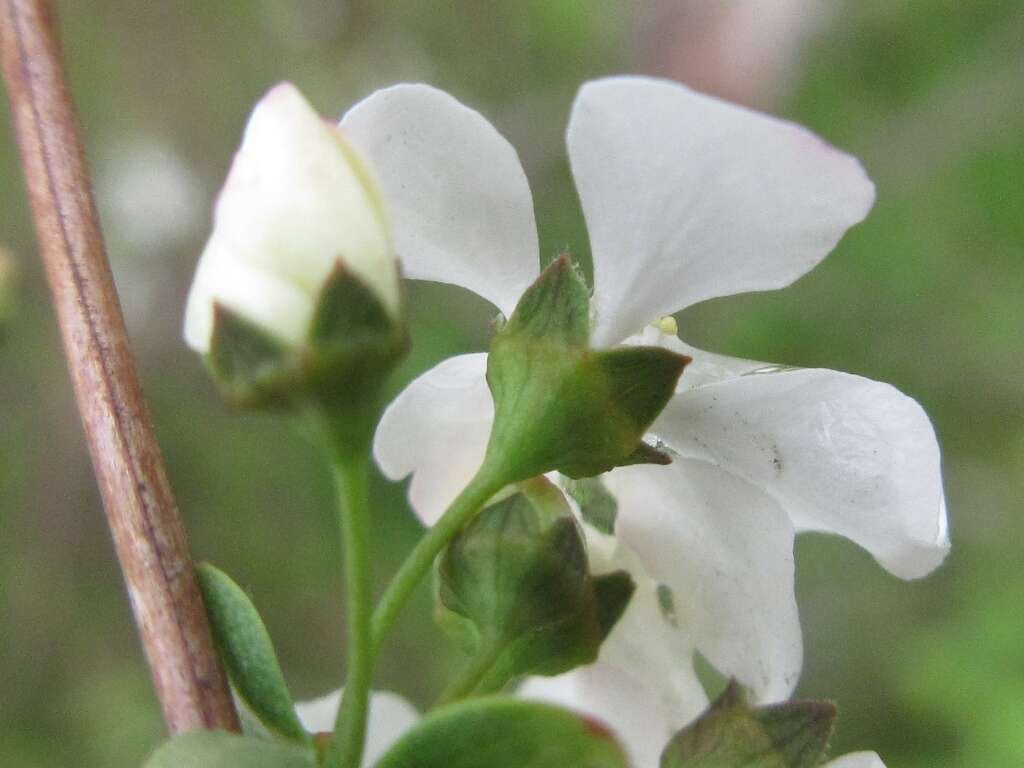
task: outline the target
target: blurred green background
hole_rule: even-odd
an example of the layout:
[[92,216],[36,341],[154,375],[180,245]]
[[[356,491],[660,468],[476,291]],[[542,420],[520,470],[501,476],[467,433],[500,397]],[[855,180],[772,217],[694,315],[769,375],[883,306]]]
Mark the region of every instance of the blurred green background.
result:
[[[329,115],[380,86],[403,80],[430,81],[483,111],[519,150],[532,182],[545,258],[567,246],[586,263],[587,241],[562,147],[570,101],[581,80],[615,72],[660,73],[797,120],[862,158],[880,191],[874,211],[820,268],[786,291],[712,301],[679,315],[682,337],[704,348],[758,359],[847,370],[891,382],[921,401],[933,418],[942,442],[954,548],[943,569],[922,582],[900,583],[849,542],[810,536],[798,542],[798,590],[807,645],[801,694],[837,699],[842,713],[834,751],[877,748],[891,768],[1024,766],[1024,309],[1024,7],[1016,0],[924,2],[780,0],[735,2],[530,0],[520,3],[287,0],[151,3],[69,0],[59,3],[65,44],[110,252],[145,386],[196,556],[217,562],[249,590],[268,622],[295,693],[304,698],[337,686],[342,668],[341,588],[327,473],[313,450],[280,418],[229,414],[179,335],[183,300],[209,221],[209,210],[253,102],[275,81],[292,79]],[[5,106],[0,121],[0,247],[11,254],[17,279],[11,316],[0,345],[0,764],[4,766],[134,766],[162,736],[162,724],[141,657],[86,454],[39,264]],[[449,354],[484,349],[490,308],[457,288],[420,284],[410,288],[414,349],[397,385]],[[377,683],[427,703],[453,659],[430,619],[426,589],[387,648]],[[416,539],[418,528],[404,501],[404,488],[378,481],[375,535],[378,589]]]

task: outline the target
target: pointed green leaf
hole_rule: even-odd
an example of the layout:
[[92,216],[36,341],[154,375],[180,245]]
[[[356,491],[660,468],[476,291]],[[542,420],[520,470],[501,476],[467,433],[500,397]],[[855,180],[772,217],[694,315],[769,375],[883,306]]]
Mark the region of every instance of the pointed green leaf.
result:
[[834,725],[836,710],[832,703],[817,701],[791,701],[759,708],[751,707],[734,681],[701,717],[678,733],[663,751],[660,768],[814,768],[821,765]]
[[311,751],[221,731],[194,731],[175,736],[160,746],[145,763],[144,768],[316,768]]
[[223,572],[208,563],[197,566],[197,573],[215,641],[234,687],[246,706],[270,732],[290,741],[305,745],[312,743],[296,714],[295,708],[277,660],[271,640],[257,611],[243,590]]
[[549,705],[506,697],[483,697],[448,706],[430,714],[395,744],[376,764],[376,768],[538,768],[629,768],[624,754],[609,732],[600,725],[577,714]]

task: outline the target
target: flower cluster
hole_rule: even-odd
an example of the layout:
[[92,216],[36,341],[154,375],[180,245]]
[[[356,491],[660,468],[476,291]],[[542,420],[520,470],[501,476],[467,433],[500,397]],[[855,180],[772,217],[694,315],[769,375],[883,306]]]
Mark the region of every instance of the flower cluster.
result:
[[[693,667],[697,652],[749,692],[752,707],[783,701],[794,691],[804,654],[794,590],[793,537],[806,530],[840,535],[867,549],[884,568],[902,579],[922,577],[940,564],[949,548],[938,444],[922,407],[887,384],[832,370],[795,368],[707,353],[680,340],[672,314],[710,298],[785,287],[815,267],[872,207],[875,189],[857,160],[796,125],[702,95],[674,82],[619,76],[584,84],[573,105],[567,135],[568,153],[589,235],[594,287],[571,351],[585,361],[615,350],[668,350],[674,366],[664,398],[636,423],[647,432],[640,459],[605,461],[615,468],[596,477],[570,479],[544,464],[585,534],[590,573],[628,572],[632,597],[591,662],[554,676],[529,676],[518,690],[522,698],[548,700],[609,724],[637,768],[653,768],[674,734],[712,707]],[[322,121],[293,87],[281,84],[259,103],[216,209],[215,228],[200,263],[186,314],[185,338],[196,351],[210,356],[222,311],[234,313],[281,345],[307,351],[323,323],[324,285],[340,267],[393,319],[400,317],[396,257],[406,278],[444,282],[471,290],[517,324],[522,297],[539,284],[541,262],[530,188],[515,151],[485,118],[440,90],[424,85],[400,85],[379,91],[349,109],[337,126]],[[424,524],[442,527],[488,456],[498,392],[492,351],[491,369],[485,352],[448,358],[412,382],[385,410],[372,445],[377,465],[393,481],[410,476],[409,502]],[[370,703],[369,754],[376,758],[418,715],[390,694],[375,694]],[[310,731],[332,730],[337,697],[299,711]],[[874,753],[858,753],[828,763],[835,768],[881,766]],[[248,345],[245,363],[250,371],[267,362]],[[576,432],[560,436],[568,443],[590,439]]]

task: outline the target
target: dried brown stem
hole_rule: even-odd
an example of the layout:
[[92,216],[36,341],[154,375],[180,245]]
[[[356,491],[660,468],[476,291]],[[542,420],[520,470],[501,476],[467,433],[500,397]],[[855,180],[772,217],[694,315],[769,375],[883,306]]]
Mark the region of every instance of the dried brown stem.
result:
[[77,400],[102,497],[138,627],[168,727],[172,733],[201,728],[238,730],[238,723],[223,670],[216,655],[181,522],[136,373],[91,194],[75,116],[65,79],[54,11],[47,0],[0,0],[0,39],[4,74],[42,255],[53,296]]

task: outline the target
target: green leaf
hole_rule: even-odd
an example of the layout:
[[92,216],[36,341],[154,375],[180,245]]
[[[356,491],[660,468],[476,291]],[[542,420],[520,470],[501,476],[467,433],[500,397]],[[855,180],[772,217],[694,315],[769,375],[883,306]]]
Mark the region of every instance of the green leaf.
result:
[[298,718],[268,633],[257,611],[243,590],[223,572],[208,563],[197,566],[197,574],[216,643],[235,689],[248,708],[270,732],[290,741],[308,746],[313,743]]
[[437,710],[429,715],[395,744],[376,764],[376,768],[525,768],[629,768],[624,754],[609,732],[600,725],[579,715],[553,706],[506,697],[485,697],[466,701]]
[[757,708],[752,707],[747,703],[739,686],[733,681],[704,714],[672,739],[662,754],[660,768],[812,768],[821,765],[834,725],[836,710],[832,703],[817,701],[793,701]]
[[591,577],[582,535],[561,493],[549,481],[539,478],[523,484],[518,492],[484,509],[450,544],[438,561],[436,594],[442,625],[465,645],[468,626],[475,641],[469,669],[475,671],[458,696],[474,690],[486,692],[498,690],[513,678],[529,674],[554,675],[595,660],[601,644],[621,615],[633,593],[634,585],[628,574],[619,572],[597,578]]
[[314,758],[309,751],[290,746],[219,731],[194,731],[173,737],[158,748],[146,762],[144,768],[316,768]]
[[556,470],[572,478],[591,477],[618,466],[642,462],[668,463],[669,457],[641,442],[644,433],[671,397],[688,358],[659,347],[631,347],[597,352],[587,348],[589,299],[584,281],[564,255],[547,268],[524,295],[507,325],[494,336],[488,358],[487,378],[495,404],[495,419],[485,461],[501,466],[511,481],[518,481]]

